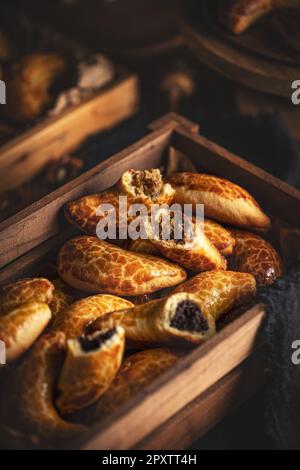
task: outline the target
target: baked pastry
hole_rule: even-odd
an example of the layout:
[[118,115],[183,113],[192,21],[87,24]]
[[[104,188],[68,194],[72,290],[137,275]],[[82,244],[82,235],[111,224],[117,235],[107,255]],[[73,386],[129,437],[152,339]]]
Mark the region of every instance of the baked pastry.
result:
[[84,410],[80,415],[80,419],[87,424],[95,423],[114,412],[117,409],[128,402],[140,393],[160,375],[175,364],[182,355],[182,353],[164,348],[158,348],[141,351],[131,355],[125,359],[118,374],[108,390],[94,405]]
[[244,32],[254,23],[263,17],[277,9],[284,8],[300,8],[300,0],[226,0],[221,2],[219,14],[219,18],[222,24],[234,34],[240,34]]
[[21,356],[26,351],[30,348],[46,327],[51,318],[51,311],[48,305],[44,303],[32,302],[28,302],[14,308],[9,311],[8,313],[0,315],[0,340],[4,342],[6,347],[6,360],[9,362],[14,360]]
[[232,254],[233,249],[235,242],[234,238],[231,235],[228,230],[227,230],[221,225],[216,222],[209,219],[205,219],[203,225],[204,229],[204,233],[206,236],[213,244],[219,251],[223,256],[228,256]]
[[66,286],[64,284],[60,279],[57,279],[53,281],[54,288],[52,299],[49,305],[52,315],[52,321],[64,310],[68,307],[73,303],[73,299],[71,295],[68,294],[65,290],[66,290]]
[[231,268],[237,271],[251,273],[255,278],[258,285],[270,285],[279,277],[283,275],[283,265],[280,257],[271,244],[258,235],[253,233],[236,230],[232,230],[231,232],[235,239],[236,243],[230,262]]
[[61,312],[55,319],[52,326],[52,331],[59,331],[64,333],[68,339],[77,337],[83,334],[85,327],[91,322],[97,318],[107,313],[132,307],[133,303],[122,298],[110,295],[103,295],[99,295],[91,296],[77,301],[72,304],[66,309]]
[[61,77],[65,70],[65,62],[63,58],[56,54],[51,54],[35,53],[24,56],[21,61],[5,68],[4,77],[7,89],[7,103],[3,111],[5,116],[18,123],[26,123],[38,117],[46,108],[50,104],[51,100],[50,92],[56,82]]
[[32,302],[44,303],[49,304],[53,298],[54,286],[48,279],[42,278],[25,278],[0,287],[0,315],[6,312],[25,303]]
[[171,293],[185,292],[197,295],[200,300],[203,313],[211,315],[216,321],[222,316],[234,308],[242,305],[246,305],[256,298],[256,283],[255,279],[251,274],[245,273],[241,273],[230,271],[220,271],[211,271],[199,274],[191,278],[174,289]]
[[[146,223],[146,231],[149,239],[160,252],[165,257],[179,264],[185,268],[198,272],[216,269],[226,269],[227,263],[225,259],[213,244],[206,236],[200,224],[196,224],[190,219],[179,214],[179,220],[176,222],[176,215],[167,211],[160,211],[157,228],[153,223]],[[165,227],[167,229],[164,235]]]
[[105,315],[99,318],[88,326],[88,332],[114,328],[117,325],[122,326],[125,331],[126,341],[133,347],[144,348],[142,347],[163,343],[193,343],[198,344],[211,337],[215,332],[215,323],[213,318],[208,314],[202,312],[201,305],[196,295],[185,293],[178,293],[165,298],[151,301],[145,304],[135,306],[129,309],[123,310]]
[[109,204],[114,208],[116,216],[116,224],[118,228],[119,214],[119,198],[120,194],[116,191],[110,190],[104,192],[81,197],[80,199],[67,203],[64,209],[65,216],[69,223],[70,223],[88,235],[96,235],[97,225],[108,214],[100,213],[99,209],[100,205]]
[[59,396],[56,401],[56,405],[62,415],[73,413],[93,403],[105,393],[114,379],[120,367],[123,358],[125,342],[125,335],[124,331],[120,326],[115,329],[104,331],[97,331],[90,335],[83,335],[75,339],[69,339],[67,342],[67,355],[59,378],[58,385]]
[[155,256],[160,256],[160,252],[159,249],[148,239],[138,238],[135,240],[128,240],[127,244],[125,246],[127,250],[142,254],[149,254]]
[[69,285],[83,291],[98,293],[108,293],[118,295],[130,296],[141,295],[176,285],[186,279],[186,272],[179,266],[149,255],[136,254],[100,240],[94,237],[82,236],[73,239],[65,243],[59,253],[57,263],[58,274]]
[[165,184],[159,169],[141,170],[136,170],[130,169],[123,174],[117,185],[121,194],[129,196],[136,203],[141,203],[150,207],[154,204],[169,204],[172,202],[174,191],[170,184]]
[[245,190],[239,186],[225,179],[210,175],[184,172],[172,175],[169,180],[172,186],[175,190],[174,201],[181,204],[204,204],[205,217],[209,217],[218,221],[240,227],[265,230],[269,228],[270,224],[270,220],[260,207],[254,198]]
[[12,402],[13,410],[18,427],[16,431],[19,436],[23,433],[23,439],[27,440],[34,446],[40,447],[51,446],[63,446],[68,441],[82,434],[85,430],[84,426],[63,420],[55,408],[55,402],[56,382],[65,352],[66,344],[66,337],[62,332],[46,333],[37,341],[26,360],[22,363],[17,372],[15,379],[15,386],[17,390],[16,402]]

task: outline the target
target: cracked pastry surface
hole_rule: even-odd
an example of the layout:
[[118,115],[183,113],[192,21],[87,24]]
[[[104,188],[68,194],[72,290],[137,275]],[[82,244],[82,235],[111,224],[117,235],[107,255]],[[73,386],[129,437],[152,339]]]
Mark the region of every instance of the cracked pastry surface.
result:
[[153,256],[133,253],[100,240],[95,237],[84,236],[75,238],[65,243],[59,253],[57,263],[58,274],[68,284],[77,289],[89,292],[99,293],[103,292],[118,295],[130,296],[141,295],[176,285],[186,279],[186,274],[183,268],[177,265]]
[[196,294],[201,301],[201,307],[204,313],[210,314],[216,321],[222,316],[233,308],[241,305],[245,305],[256,298],[256,282],[254,276],[248,273],[242,273],[231,271],[211,271],[199,274],[191,278],[174,289],[172,293],[185,292]]
[[26,278],[1,286],[0,289],[0,315],[3,313],[24,303],[32,302],[36,302],[49,304],[53,298],[54,286],[47,278]]
[[257,202],[246,190],[235,184],[225,179],[210,175],[186,172],[172,175],[169,179],[169,181],[175,190],[174,201],[180,204],[204,204],[205,217],[211,218],[219,222],[230,224],[235,226],[256,229],[268,229],[270,225],[270,220],[260,207]]
[[258,235],[253,233],[236,230],[230,230],[235,239],[236,243],[230,262],[230,264],[233,270],[251,273],[255,278],[258,285],[270,285],[279,277],[283,275],[283,264],[279,255],[269,242]]
[[181,343],[188,342],[198,344],[211,337],[215,332],[215,324],[214,320],[207,312],[203,312],[198,297],[192,294],[180,292],[161,299],[151,301],[141,305],[137,305],[129,309],[113,312],[99,318],[89,326],[88,331],[93,331],[113,328],[117,325],[124,327],[126,339],[134,347],[142,347],[163,343]]

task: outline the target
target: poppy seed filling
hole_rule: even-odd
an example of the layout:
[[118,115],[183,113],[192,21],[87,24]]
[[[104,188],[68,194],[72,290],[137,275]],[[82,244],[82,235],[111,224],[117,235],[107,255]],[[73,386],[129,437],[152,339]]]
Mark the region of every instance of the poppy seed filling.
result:
[[104,332],[97,332],[91,335],[84,335],[79,337],[78,340],[80,344],[82,351],[86,352],[90,352],[99,349],[99,348],[103,343],[107,341],[114,335],[116,331],[115,329],[112,329]]
[[180,330],[192,332],[203,332],[208,330],[208,323],[197,304],[190,300],[183,300],[177,305],[174,317],[173,317],[171,322],[171,326]]

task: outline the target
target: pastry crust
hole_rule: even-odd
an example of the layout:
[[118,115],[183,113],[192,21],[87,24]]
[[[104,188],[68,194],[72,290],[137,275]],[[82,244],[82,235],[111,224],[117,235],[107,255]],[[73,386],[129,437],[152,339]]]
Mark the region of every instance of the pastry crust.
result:
[[204,204],[205,216],[216,220],[225,223],[240,227],[265,230],[269,228],[270,224],[270,220],[260,207],[254,198],[245,190],[239,186],[225,179],[210,175],[184,172],[172,175],[169,180],[172,186],[175,190],[174,201],[181,204]]
[[9,362],[15,360],[20,357],[23,353],[29,349],[46,327],[51,317],[51,311],[48,305],[44,303],[33,302],[29,302],[16,307],[7,313],[0,316],[0,340],[5,342],[6,350],[6,360]]
[[32,302],[44,303],[49,304],[53,298],[54,286],[50,281],[44,278],[26,278],[0,287],[0,315],[25,303]]
[[85,427],[80,425],[68,422],[62,419],[55,408],[55,391],[56,383],[63,358],[66,345],[66,338],[64,334],[60,332],[44,334],[35,345],[27,358],[21,365],[18,371],[15,382],[17,389],[17,401],[14,405],[13,414],[18,415],[19,428],[27,440],[37,447],[46,446],[62,446],[68,441],[76,437],[85,431]]
[[199,274],[193,277],[187,281],[176,287],[173,293],[182,292],[192,293],[198,296],[201,302],[201,307],[203,312],[212,316],[217,321],[222,316],[237,306],[246,305],[256,298],[256,283],[255,279],[251,274],[219,270],[221,271],[212,271]]
[[206,236],[220,252],[224,256],[228,256],[232,254],[235,243],[234,239],[231,235],[228,230],[227,230],[221,225],[216,222],[209,219],[204,219],[204,233]]
[[113,328],[117,325],[124,327],[126,339],[131,346],[141,348],[151,345],[169,343],[192,343],[199,344],[212,336],[215,332],[215,322],[211,316],[203,313],[197,296],[193,294],[183,293],[178,293],[165,298],[151,301],[145,304],[135,306],[130,309],[122,310],[118,312],[114,312],[99,318],[89,326],[88,331],[94,331]]
[[92,406],[87,409],[80,415],[80,419],[87,424],[91,424],[97,422],[112,413],[117,409],[135,397],[140,393],[160,375],[175,364],[183,354],[165,348],[147,349],[146,350],[133,354],[126,358],[119,372],[107,392],[103,395],[101,399]]
[[75,238],[65,243],[59,253],[57,263],[58,273],[65,282],[73,287],[83,291],[98,293],[108,293],[118,295],[131,296],[147,294],[164,288],[174,286],[186,279],[186,272],[179,266],[149,255],[136,254],[105,242],[93,237],[84,236]]
[[71,295],[70,295],[66,292],[65,291],[66,286],[65,285],[60,279],[58,279],[52,282],[55,287],[52,299],[49,305],[52,315],[52,320],[54,320],[59,314],[73,303],[73,299]]
[[198,272],[216,269],[226,269],[227,263],[225,259],[214,245],[206,236],[202,227],[186,217],[189,222],[193,232],[190,237],[184,231],[184,224],[180,222],[182,230],[182,234],[180,239],[176,240],[176,229],[174,220],[171,215],[171,232],[173,227],[175,233],[170,233],[170,239],[162,239],[163,225],[161,222],[161,229],[156,234],[151,223],[147,223],[146,228],[147,234],[149,239],[160,252],[162,255],[171,260],[190,270]]
[[[120,367],[123,358],[125,342],[125,335],[124,331],[120,326],[115,329],[101,332],[96,332],[92,335],[88,336],[84,336],[78,339],[70,339],[67,343],[67,354],[59,380],[58,384],[59,396],[55,403],[62,415],[73,413],[93,403],[101,397],[108,389],[115,377]],[[98,344],[98,338],[107,338]]]
[[236,243],[230,262],[232,269],[238,271],[251,273],[255,278],[258,285],[271,285],[277,278],[282,276],[283,272],[283,264],[281,258],[271,244],[258,235],[253,233],[236,230],[232,230],[231,232],[235,239]]
[[142,203],[150,207],[154,204],[169,204],[172,202],[174,191],[170,184],[165,184],[159,169],[141,170],[136,170],[130,169],[123,174],[117,185],[121,193],[128,196],[133,199],[135,203]]
[[99,295],[91,296],[77,301],[59,314],[55,319],[52,327],[52,331],[59,331],[64,333],[68,339],[77,337],[83,334],[85,327],[95,319],[110,312],[111,312],[132,307],[134,303],[116,296],[108,295],[103,295]]
[[14,121],[24,123],[36,118],[40,115],[51,102],[50,91],[56,81],[63,73],[65,69],[65,62],[63,58],[55,54],[49,54],[35,53],[23,57],[19,63],[15,63],[9,70],[5,72],[5,80],[7,87],[7,103],[4,110],[5,115]]

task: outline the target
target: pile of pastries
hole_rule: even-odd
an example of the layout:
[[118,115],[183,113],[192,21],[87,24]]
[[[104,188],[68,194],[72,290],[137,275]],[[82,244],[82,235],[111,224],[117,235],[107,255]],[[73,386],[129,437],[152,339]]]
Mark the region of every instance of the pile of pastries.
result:
[[[257,286],[272,284],[283,272],[282,260],[274,248],[262,235],[270,229],[271,222],[257,202],[246,190],[227,180],[211,175],[185,172],[173,174],[165,182],[159,169],[141,171],[127,170],[114,187],[103,192],[85,196],[66,205],[65,214],[67,220],[83,233],[65,242],[58,252],[56,267],[59,278],[53,281],[43,278],[23,279],[2,287],[0,291],[0,339],[6,343],[7,359],[10,365],[4,396],[10,396],[10,406],[7,399],[1,401],[1,431],[24,445],[45,446],[62,445],[86,432],[88,426],[108,415],[139,392],[159,374],[170,367],[193,347],[211,338],[216,332],[219,322],[235,309],[246,309],[255,302]],[[98,209],[101,204],[108,203],[118,210],[119,195],[126,195],[130,204],[141,203],[150,211],[154,204],[163,204],[165,208],[173,204],[204,204],[204,230],[195,232],[192,246],[184,234],[180,240],[171,234],[168,240],[162,237],[162,230],[155,234],[149,229],[147,239],[126,240],[122,239],[101,240],[96,236],[97,226],[106,214]],[[191,224],[197,224],[198,220],[192,217]]]
[[248,30],[250,27],[262,18],[268,15],[273,15],[274,25],[286,44],[296,52],[300,52],[300,34],[299,30],[300,8],[300,0],[220,0],[219,15],[220,22],[232,33],[237,34],[241,34]]

